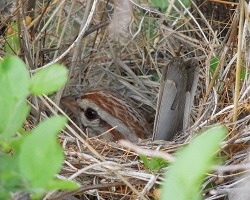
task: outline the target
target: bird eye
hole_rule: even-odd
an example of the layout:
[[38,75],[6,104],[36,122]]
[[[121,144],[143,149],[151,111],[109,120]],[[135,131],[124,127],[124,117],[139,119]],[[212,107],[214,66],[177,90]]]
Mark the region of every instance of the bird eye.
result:
[[93,120],[97,118],[98,116],[97,112],[91,108],[87,108],[84,112],[85,117],[89,120]]

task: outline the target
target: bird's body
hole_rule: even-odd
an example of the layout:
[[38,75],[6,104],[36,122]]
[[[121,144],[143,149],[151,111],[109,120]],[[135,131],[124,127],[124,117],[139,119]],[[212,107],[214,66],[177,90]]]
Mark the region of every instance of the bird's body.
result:
[[179,57],[175,57],[170,61],[163,71],[159,93],[157,108],[154,126],[154,131],[151,131],[151,128],[143,116],[131,105],[123,98],[117,94],[109,91],[101,90],[95,90],[89,91],[82,95],[78,96],[70,96],[62,98],[62,103],[72,111],[80,120],[82,124],[86,129],[89,137],[96,137],[111,141],[116,141],[120,139],[126,139],[136,143],[140,139],[150,138],[153,132],[153,139],[160,140],[171,140],[178,131],[186,130],[189,125],[190,112],[198,81],[198,74],[199,70],[197,61],[193,59],[186,61]]
[[116,141],[120,139],[127,139],[133,142],[137,142],[139,138],[140,139],[144,139],[148,138],[151,133],[152,135],[151,129],[144,117],[129,103],[125,99],[118,95],[112,92],[103,90],[92,90],[78,97],[67,96],[62,99],[62,103],[70,109],[75,115],[79,116],[82,124],[87,130],[89,137],[97,136],[109,141]]

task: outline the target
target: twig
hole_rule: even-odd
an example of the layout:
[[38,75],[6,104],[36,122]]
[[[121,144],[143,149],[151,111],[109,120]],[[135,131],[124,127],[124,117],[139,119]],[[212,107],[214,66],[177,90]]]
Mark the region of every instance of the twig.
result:
[[125,147],[133,150],[139,154],[152,157],[158,157],[166,160],[170,162],[174,162],[175,158],[171,155],[167,153],[160,151],[155,151],[143,148],[140,147],[128,141],[124,140],[119,140],[119,142],[121,145]]

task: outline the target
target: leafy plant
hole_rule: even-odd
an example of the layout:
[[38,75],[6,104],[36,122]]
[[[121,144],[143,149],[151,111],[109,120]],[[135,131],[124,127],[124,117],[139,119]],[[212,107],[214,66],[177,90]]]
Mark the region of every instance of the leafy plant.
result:
[[165,181],[162,188],[161,195],[161,200],[191,200],[189,199],[196,200],[202,199],[201,198],[200,190],[202,181],[205,176],[205,173],[211,172],[211,167],[215,164],[216,160],[215,158],[218,151],[220,142],[221,142],[227,133],[227,129],[222,125],[218,125],[208,129],[198,136],[187,146],[183,148],[178,151],[176,156],[176,160],[169,168],[165,175]]
[[[169,1],[157,0],[150,0],[151,4],[156,7],[160,8],[163,13],[165,13],[170,4]],[[190,3],[189,0],[185,0],[181,2],[187,7],[191,4]],[[179,9],[181,9],[181,6],[179,2],[178,1],[174,1],[174,5]]]
[[20,49],[20,45],[18,33],[18,26],[17,22],[12,22],[9,26],[7,30],[8,30],[6,34],[7,36],[6,44],[5,45],[5,49],[6,53],[12,54],[16,54],[17,55],[19,53]]
[[[61,116],[55,116],[45,120],[29,132],[23,131],[22,126],[25,121],[30,109],[26,99],[31,94],[35,94],[39,95],[52,93],[59,89],[67,81],[67,68],[57,64],[39,71],[30,79],[28,70],[22,60],[17,57],[6,57],[0,64],[0,108],[1,112],[0,119],[0,182],[0,199],[9,199],[11,192],[15,192],[19,191],[26,192],[30,192],[34,198],[39,197],[49,190],[60,189],[75,189],[78,187],[76,183],[69,181],[54,179],[55,174],[59,172],[64,159],[63,152],[55,137],[66,124],[66,118]],[[20,132],[24,135],[21,137],[16,137],[16,132]]]
[[156,157],[153,157],[150,159],[143,155],[139,155],[140,158],[143,162],[147,170],[148,170],[152,171],[157,172],[164,167],[167,167],[169,164],[170,163],[164,160],[164,159]]
[[221,57],[215,57],[211,59],[210,64],[210,68],[211,78],[213,76],[216,69],[218,65],[220,58]]
[[[211,59],[210,64],[210,70],[211,76],[212,78],[214,74],[219,62],[220,58],[221,57],[215,57]],[[248,76],[249,72],[248,74],[246,68],[245,69],[242,65],[241,69],[241,73],[240,76],[241,80],[244,80],[245,77]]]

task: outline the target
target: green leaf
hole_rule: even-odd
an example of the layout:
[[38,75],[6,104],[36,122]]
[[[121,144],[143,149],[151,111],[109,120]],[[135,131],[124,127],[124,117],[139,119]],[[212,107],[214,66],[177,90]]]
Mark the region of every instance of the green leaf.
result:
[[67,79],[68,70],[64,66],[57,64],[55,64],[46,68],[42,69],[35,73],[31,80],[31,82],[30,89],[33,94],[39,95],[46,94],[50,94],[58,90],[59,89],[66,83]]
[[2,192],[0,189],[0,199],[11,199],[11,196],[9,191],[3,190]]
[[17,102],[13,99],[4,99],[0,99],[0,105],[1,113],[2,113],[0,117],[0,132],[3,134],[0,134],[0,140],[5,140],[15,135],[16,131],[21,127],[25,120],[28,114],[30,109],[29,105],[27,105],[26,101],[26,97],[24,98],[20,98]]
[[213,77],[213,75],[218,65],[220,58],[221,57],[215,57],[211,59],[210,64],[210,72]]
[[2,200],[1,195],[5,193],[5,195],[11,192],[16,191],[22,187],[22,183],[19,171],[18,170],[18,166],[16,165],[17,161],[17,157],[4,154],[0,154],[0,164],[1,162],[0,169],[0,192],[0,200],[1,198]]
[[147,170],[159,171],[161,168],[166,167],[170,164],[169,163],[163,159],[161,158],[156,157],[152,157],[150,161],[146,156],[143,155],[139,155],[140,158],[143,162]]
[[10,136],[14,134],[20,127],[24,121],[26,117],[29,110],[29,107],[26,102],[26,99],[29,93],[29,83],[30,83],[28,70],[27,70],[25,65],[22,60],[17,57],[11,56],[13,57],[7,57],[2,61],[0,63],[0,108],[1,112],[0,119],[0,133],[4,133],[6,136]]
[[200,193],[202,181],[206,173],[210,171],[212,166],[215,162],[216,151],[219,149],[219,145],[227,133],[227,129],[222,125],[218,125],[210,128],[198,136],[187,146],[182,149],[177,153],[176,160],[170,168],[165,175],[165,181],[162,188],[161,198],[159,199],[163,200],[167,199],[168,200],[197,200],[201,199]]
[[[166,13],[167,9],[169,5],[169,1],[157,0],[150,0],[150,1],[154,7],[159,8],[161,9],[159,10],[163,13]],[[190,5],[190,1],[188,0],[182,0],[182,2],[186,8]],[[174,1],[174,4],[177,8],[182,9],[182,8],[181,4],[177,1]]]
[[23,176],[29,181],[31,186],[35,188],[42,188],[46,187],[53,178],[59,171],[64,159],[63,152],[57,140],[56,136],[59,132],[66,124],[66,118],[61,116],[57,116],[45,120],[38,125],[25,139],[22,144],[20,148],[19,157],[19,164],[20,170]]
[[154,7],[160,8],[160,11],[164,13],[165,13],[169,5],[169,2],[168,1],[156,0],[150,0],[150,1]]
[[47,188],[47,189],[52,190],[75,190],[79,188],[78,184],[72,181],[68,180],[61,180],[53,179],[55,180],[51,180],[48,185]]
[[246,77],[250,74],[248,73],[247,72],[246,67],[245,69],[242,65],[241,68],[241,72],[240,77],[242,82],[245,78],[248,78]]
[[18,26],[16,22],[12,22],[10,27],[13,29],[13,33],[12,33],[9,35],[7,35],[7,38],[5,46],[5,51],[10,54],[14,54],[16,55],[18,54],[20,50],[20,46],[18,32]]
[[149,170],[149,161],[147,157],[143,155],[139,155],[140,158],[143,162],[147,170],[148,168]]
[[25,96],[26,97],[29,93],[29,89],[28,91],[29,85],[29,74],[24,62],[19,58],[15,56],[10,56],[12,57],[5,57],[3,61],[0,62],[0,91],[1,97],[11,97],[17,100]]
[[159,171],[161,168],[166,167],[170,164],[169,163],[163,159],[162,158],[154,157],[153,157],[150,162],[150,169],[155,171]]

